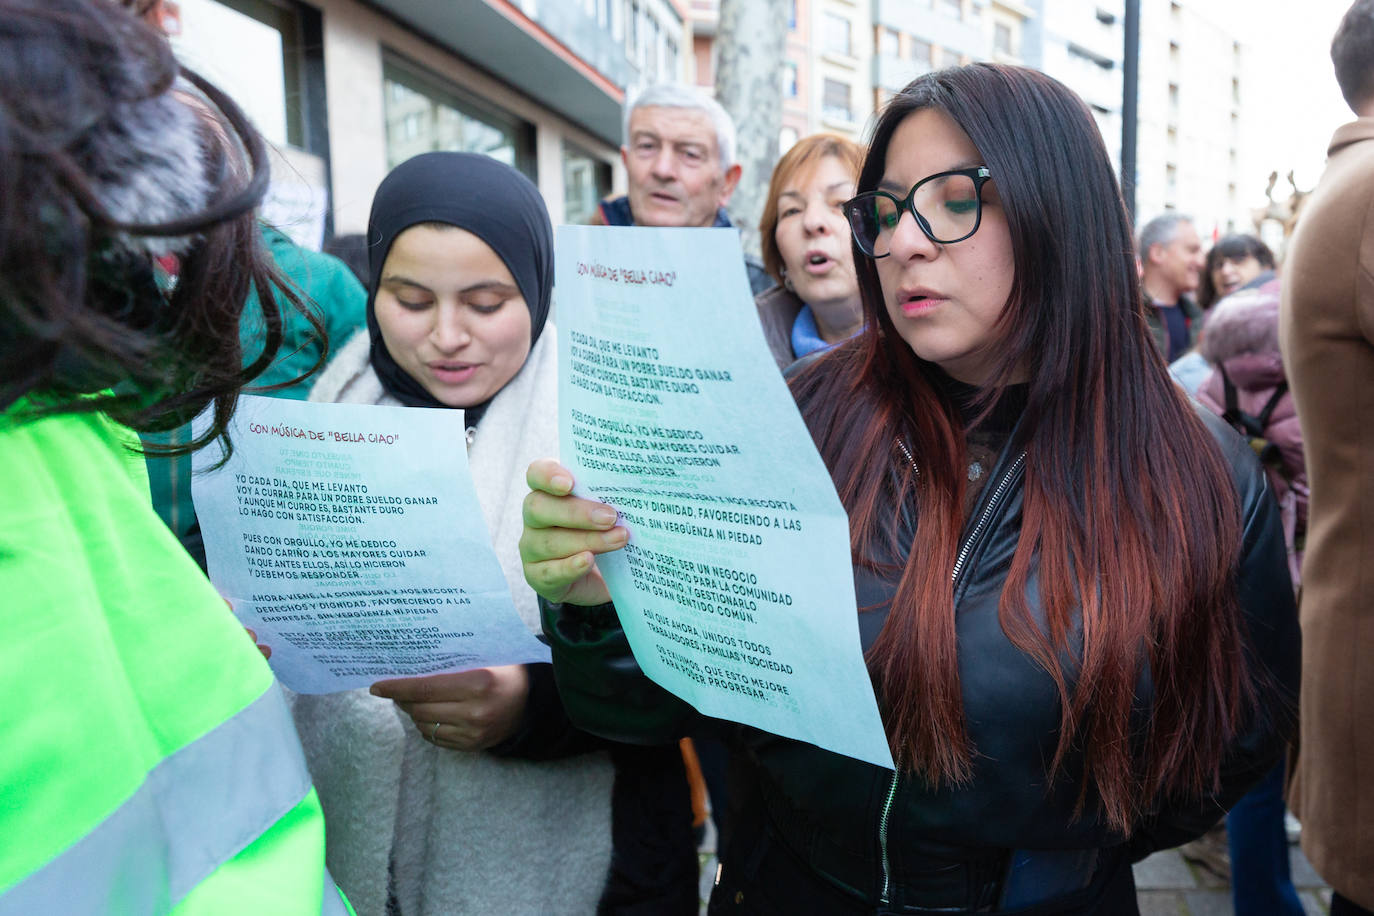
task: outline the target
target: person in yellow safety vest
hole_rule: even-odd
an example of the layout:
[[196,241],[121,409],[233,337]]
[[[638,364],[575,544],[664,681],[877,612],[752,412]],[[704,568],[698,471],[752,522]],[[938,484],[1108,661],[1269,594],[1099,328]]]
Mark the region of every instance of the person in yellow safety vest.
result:
[[[235,105],[211,85],[179,69],[165,38],[119,6],[106,0],[0,0],[0,580],[0,914],[346,914],[352,912],[325,869],[323,816],[282,693],[249,637],[153,510],[135,432],[171,428],[212,405],[214,420],[202,443],[220,436],[242,384],[263,368],[240,366],[238,320],[250,286],[270,293],[272,276],[260,249],[253,211],[266,186],[266,147]],[[182,269],[174,290],[158,284],[152,260],[175,253]],[[269,338],[280,329],[277,296],[259,294]]]

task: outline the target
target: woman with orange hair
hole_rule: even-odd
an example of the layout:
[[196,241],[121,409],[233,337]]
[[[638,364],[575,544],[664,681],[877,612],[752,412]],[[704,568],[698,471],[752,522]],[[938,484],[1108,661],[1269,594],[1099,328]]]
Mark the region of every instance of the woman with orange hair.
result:
[[780,160],[774,170],[759,227],[764,267],[778,284],[755,298],[768,346],[782,369],[797,359],[851,337],[861,328],[863,320],[847,222],[841,206],[852,195],[862,158],[862,149],[852,141],[834,134],[815,134],[799,140]]

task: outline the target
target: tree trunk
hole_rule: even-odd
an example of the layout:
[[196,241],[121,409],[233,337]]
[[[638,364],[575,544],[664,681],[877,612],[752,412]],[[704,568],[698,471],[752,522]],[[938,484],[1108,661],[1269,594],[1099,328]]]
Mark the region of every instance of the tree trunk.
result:
[[778,158],[778,140],[781,126],[782,78],[789,0],[720,0],[715,86],[718,99],[734,120],[737,128],[736,162],[742,166],[742,176],[728,207],[732,221],[739,227],[744,247],[755,254],[759,253],[758,225],[773,168]]

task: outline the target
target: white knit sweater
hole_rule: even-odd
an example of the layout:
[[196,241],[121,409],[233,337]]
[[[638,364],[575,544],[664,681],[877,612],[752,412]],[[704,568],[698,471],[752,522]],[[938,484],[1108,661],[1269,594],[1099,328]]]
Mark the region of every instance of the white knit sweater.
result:
[[[394,863],[396,894],[403,916],[506,913],[594,913],[610,865],[612,765],[604,752],[547,762],[527,762],[436,747],[421,739],[409,719],[390,702],[356,690],[336,694],[292,697],[296,723],[325,812],[328,867],[360,916],[383,916],[386,909],[389,863]],[[518,551],[526,468],[533,459],[558,455],[556,330],[548,324],[520,372],[497,394],[482,419],[468,455],[475,486],[496,551],[522,619],[536,633],[540,622],[535,595],[524,581]],[[368,334],[363,330],[335,355],[312,390],[311,401],[396,405],[370,367]]]

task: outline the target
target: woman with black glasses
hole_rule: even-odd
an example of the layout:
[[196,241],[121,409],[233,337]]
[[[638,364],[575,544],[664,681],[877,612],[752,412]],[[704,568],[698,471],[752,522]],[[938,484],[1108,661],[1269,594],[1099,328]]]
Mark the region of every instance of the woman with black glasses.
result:
[[[849,514],[861,636],[898,770],[890,771],[752,729],[734,726],[747,778],[742,813],[718,877],[712,912],[1128,914],[1137,912],[1130,864],[1148,852],[1198,836],[1275,763],[1291,727],[1299,641],[1277,512],[1252,452],[1214,418],[1198,414],[1174,387],[1148,336],[1125,211],[1097,127],[1081,100],[1035,70],[980,64],[921,76],[890,102],[879,120],[854,198],[848,204],[867,331],[790,372],[792,389]],[[607,723],[610,704],[628,706],[620,738],[654,741],[705,723],[611,655],[605,587],[592,562],[608,527],[594,522],[595,504],[570,497],[567,472],[549,461],[532,465],[523,544],[526,576],[543,597],[563,697],[572,715]]]

